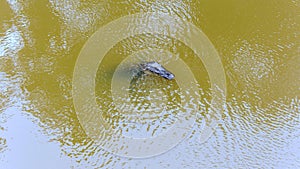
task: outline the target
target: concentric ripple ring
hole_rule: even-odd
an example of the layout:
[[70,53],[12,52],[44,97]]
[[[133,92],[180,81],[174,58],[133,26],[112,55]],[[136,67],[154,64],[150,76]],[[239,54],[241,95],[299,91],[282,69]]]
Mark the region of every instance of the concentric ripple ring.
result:
[[[226,78],[221,60],[216,50],[204,33],[192,23],[185,21],[176,16],[171,16],[164,13],[137,13],[139,14],[128,15],[115,20],[102,27],[91,36],[82,49],[75,65],[73,77],[73,102],[80,123],[88,136],[106,150],[121,156],[137,158],[151,157],[165,152],[174,147],[190,133],[195,121],[194,113],[197,109],[193,110],[173,126],[172,129],[156,137],[140,139],[134,138],[128,138],[116,133],[102,117],[102,109],[96,104],[95,87],[95,79],[98,68],[106,54],[111,48],[119,42],[124,39],[142,34],[160,34],[168,36],[184,43],[187,47],[191,48],[194,52],[202,61],[208,73],[212,89],[211,109],[210,110],[211,118],[207,123],[202,132],[200,138],[200,142],[204,142],[211,134],[217,123],[218,117],[222,112],[226,94]],[[179,82],[181,87],[190,85],[189,90],[194,90],[195,95],[190,95],[190,100],[197,101],[197,88],[193,85],[193,81],[189,78],[187,82],[182,76],[177,78],[185,81]],[[182,62],[173,62],[179,64]],[[190,74],[188,77],[194,77]]]

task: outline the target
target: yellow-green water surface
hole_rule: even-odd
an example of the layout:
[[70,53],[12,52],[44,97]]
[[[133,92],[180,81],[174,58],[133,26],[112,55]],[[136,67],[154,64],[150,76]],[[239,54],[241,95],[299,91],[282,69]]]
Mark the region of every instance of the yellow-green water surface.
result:
[[[119,1],[109,0],[105,1],[23,0],[0,0],[0,169],[71,168],[77,169],[90,168],[145,168],[149,169],[168,168],[300,168],[300,0],[220,0],[136,1]],[[80,53],[94,33],[106,25],[123,17],[139,13],[148,13],[165,14],[192,24],[204,33],[217,51],[222,67],[207,66],[192,49],[196,44],[191,43],[191,47],[168,34],[148,33],[133,35],[121,40],[109,49],[98,68],[95,80],[95,100],[102,112],[103,118],[110,127],[127,137],[143,138],[154,137],[165,132],[184,116],[190,110],[195,111],[195,123],[187,135],[181,138],[176,146],[160,154],[145,158],[129,158],[109,150],[90,137],[77,114],[90,112],[90,107],[83,107],[84,112],[76,112],[73,97],[73,75]],[[118,103],[130,104],[134,107],[127,112],[120,111],[123,105],[115,105],[112,88],[115,81],[122,82],[122,69],[126,78],[126,71],[135,71],[134,63],[149,59],[152,50],[169,51],[171,56],[180,60],[180,69],[173,67],[163,60],[169,55],[153,56],[160,58],[167,68],[176,72],[175,79],[184,77],[190,71],[181,71],[184,64],[192,72],[198,90],[194,93],[186,94],[190,91],[181,91],[179,81],[169,81],[154,75],[148,75],[137,78],[125,89],[129,93],[128,98],[120,97],[116,93]],[[209,102],[214,99],[212,80],[209,76],[211,70],[223,69],[226,80],[226,91],[219,91],[227,98],[216,116],[217,123],[211,136],[202,143],[200,139],[206,125],[210,123],[213,115],[209,113],[215,108]],[[114,34],[112,30],[100,41],[104,43],[110,41]],[[182,106],[187,97],[191,96],[189,104]],[[165,26],[158,21],[155,27]],[[193,29],[184,29],[193,35]],[[123,30],[131,32],[131,26]],[[178,25],[178,32],[182,31]],[[198,100],[193,99],[194,94]]]

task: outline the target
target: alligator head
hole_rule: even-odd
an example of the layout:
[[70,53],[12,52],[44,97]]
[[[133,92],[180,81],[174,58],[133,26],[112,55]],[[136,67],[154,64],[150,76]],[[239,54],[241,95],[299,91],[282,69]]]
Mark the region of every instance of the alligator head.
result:
[[174,79],[175,75],[164,68],[163,66],[156,62],[152,61],[153,62],[148,62],[140,64],[140,68],[141,67],[143,71],[148,71],[152,73],[156,74],[166,79],[170,80]]

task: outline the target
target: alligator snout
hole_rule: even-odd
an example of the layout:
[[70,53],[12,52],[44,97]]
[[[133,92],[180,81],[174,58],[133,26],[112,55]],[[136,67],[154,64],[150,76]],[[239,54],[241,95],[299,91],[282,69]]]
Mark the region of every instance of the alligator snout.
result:
[[153,62],[148,62],[140,64],[141,67],[144,72],[147,71],[151,72],[152,73],[156,74],[166,79],[171,80],[175,78],[175,75],[166,69],[160,64],[156,62],[152,61]]

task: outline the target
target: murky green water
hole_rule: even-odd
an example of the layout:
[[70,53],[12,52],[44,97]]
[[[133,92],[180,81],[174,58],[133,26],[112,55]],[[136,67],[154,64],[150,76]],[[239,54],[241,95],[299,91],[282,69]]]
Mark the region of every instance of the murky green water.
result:
[[[0,4],[0,139],[0,168],[6,169],[37,168],[174,168],[300,168],[300,100],[300,56],[300,2],[296,0],[273,0],[261,1],[229,0],[221,1],[211,0],[166,2],[162,1],[72,1],[50,0],[32,1],[2,0]],[[218,125],[210,138],[203,143],[198,140],[204,128],[212,117],[210,102],[213,98],[211,80],[206,64],[196,56],[195,52],[184,43],[166,34],[142,34],[128,37],[115,44],[105,56],[98,68],[95,80],[96,103],[103,111],[103,118],[110,126],[126,136],[142,138],[156,136],[164,132],[176,122],[181,120],[184,110],[196,109],[196,122],[191,131],[177,146],[160,155],[148,158],[129,158],[114,154],[95,142],[87,133],[74,107],[72,89],[73,74],[80,52],[90,37],[100,28],[117,19],[126,15],[144,12],[151,12],[178,17],[183,21],[192,23],[203,31],[214,46],[219,54],[226,76],[226,103],[223,107],[224,111],[218,113]],[[197,105],[186,105],[179,109],[180,105],[186,98],[177,81],[168,81],[152,75],[137,79],[128,91],[129,99],[121,97],[121,102],[132,104],[136,111],[122,112],[113,100],[111,88],[115,76],[118,85],[122,80],[115,72],[121,70],[132,70],[125,64],[137,62],[148,54],[149,58],[153,49],[169,51],[179,58],[190,68],[197,83]],[[168,65],[166,60],[165,67],[176,72],[175,76],[179,78],[186,76],[186,72]],[[134,53],[142,50],[146,52],[137,54],[135,59]],[[102,42],[110,39],[98,39]],[[123,60],[132,56],[132,60]]]

